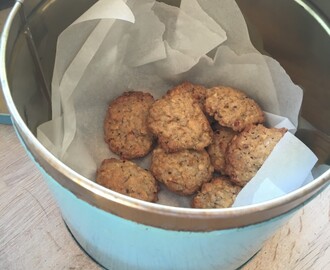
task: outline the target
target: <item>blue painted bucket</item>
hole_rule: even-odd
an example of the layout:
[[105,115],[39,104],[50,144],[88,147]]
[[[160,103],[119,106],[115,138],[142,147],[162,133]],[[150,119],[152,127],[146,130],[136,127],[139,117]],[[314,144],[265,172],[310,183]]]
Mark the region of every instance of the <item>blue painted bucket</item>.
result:
[[[94,0],[73,0],[69,1],[53,0],[26,0],[16,2],[6,23],[1,40],[1,80],[4,96],[17,133],[30,156],[42,173],[59,206],[63,217],[73,235],[82,247],[98,262],[109,269],[235,269],[242,265],[258,251],[266,240],[301,207],[328,185],[330,180],[329,170],[307,185],[289,194],[273,200],[249,206],[224,209],[187,209],[154,204],[137,200],[104,188],[74,171],[49,152],[36,138],[36,127],[50,119],[50,85],[55,56],[56,40],[60,33],[95,2]],[[322,121],[322,116],[329,120],[328,100],[324,101],[324,93],[329,94],[329,77],[321,75],[328,72],[330,54],[329,22],[325,17],[305,1],[277,1],[267,0],[263,1],[251,0],[248,4],[243,1],[237,1],[248,21],[252,21],[262,35],[265,47],[287,70],[294,80],[305,89],[305,101],[302,108],[302,115],[316,128],[310,129],[299,129],[297,134],[318,156],[321,162],[329,162],[328,144],[330,131],[329,121]],[[302,41],[305,59],[297,58],[297,48],[293,47],[294,41]],[[27,100],[33,100],[32,105],[27,105]],[[312,64],[315,69],[307,68]],[[307,67],[301,72],[301,66]],[[268,26],[272,27],[272,35]]]

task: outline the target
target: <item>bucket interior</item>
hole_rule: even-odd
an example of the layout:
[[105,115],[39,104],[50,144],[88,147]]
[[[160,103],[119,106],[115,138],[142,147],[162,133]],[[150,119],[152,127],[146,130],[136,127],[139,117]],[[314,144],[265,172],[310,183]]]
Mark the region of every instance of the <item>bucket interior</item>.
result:
[[[320,163],[330,164],[330,108],[329,104],[330,96],[329,86],[330,82],[330,39],[329,34],[314,17],[295,1],[277,0],[253,0],[249,1],[237,0],[247,22],[251,38],[256,48],[278,60],[293,80],[297,84],[304,90],[304,97],[301,112],[301,120],[299,124],[297,135],[303,142],[313,150],[318,157]],[[16,16],[8,39],[9,49],[7,53],[7,70],[8,82],[15,105],[23,119],[31,131],[35,134],[37,126],[49,120],[51,116],[51,82],[56,50],[56,43],[58,35],[87,9],[97,1],[93,0],[73,0],[39,1],[25,1],[20,16]],[[180,1],[163,1],[171,4],[178,5]]]

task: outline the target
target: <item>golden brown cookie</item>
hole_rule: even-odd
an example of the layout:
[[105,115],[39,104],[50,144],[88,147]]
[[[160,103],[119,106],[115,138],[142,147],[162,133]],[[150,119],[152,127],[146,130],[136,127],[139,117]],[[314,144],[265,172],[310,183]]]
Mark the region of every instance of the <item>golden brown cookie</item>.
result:
[[193,84],[189,82],[185,82],[171,89],[167,92],[167,96],[168,95],[186,94],[192,96],[193,98],[198,104],[203,112],[205,112],[204,104],[205,102],[207,89],[204,86],[200,85]]
[[160,146],[168,152],[173,152],[188,149],[202,150],[212,142],[212,130],[205,116],[199,106],[192,97],[184,94],[170,94],[172,95],[167,95],[155,102],[150,108],[148,120],[148,125],[153,134],[157,135]]
[[184,150],[173,153],[166,153],[163,149],[158,147],[153,151],[152,162],[150,170],[157,180],[163,183],[172,191],[182,195],[190,195],[196,192],[200,188],[203,183],[210,181],[213,172],[213,168],[210,162],[210,158],[205,150],[200,151],[190,150]]
[[211,163],[213,166],[215,171],[221,173],[221,174],[225,174],[225,158],[227,147],[232,138],[238,133],[229,128],[222,127],[218,127],[214,132],[213,138],[213,142],[207,147],[207,151],[210,155]]
[[156,181],[150,172],[138,166],[134,163],[130,161],[120,160],[112,158],[103,161],[100,167],[97,172],[96,182],[101,185],[115,191],[128,196],[145,201],[154,202],[158,200],[157,194],[158,190],[158,186]]
[[236,131],[241,131],[246,127],[252,124],[264,123],[264,113],[256,102],[241,91],[234,89],[230,87],[224,87],[220,86],[212,88],[207,91],[207,97],[205,101],[205,110],[209,115],[214,117],[217,122],[222,126],[229,127]]
[[201,189],[193,199],[192,204],[192,208],[226,208],[231,207],[237,195],[241,191],[241,187],[238,186],[232,183],[225,177],[218,177],[213,179],[210,183],[204,183]]
[[267,128],[262,125],[252,125],[233,138],[228,146],[226,156],[226,173],[230,176],[230,180],[243,187],[255,175],[280,139],[281,139],[286,131],[286,129]]
[[154,102],[154,98],[148,93],[130,91],[125,93],[114,100],[109,106],[104,124],[105,140],[108,144],[111,151],[117,154],[122,158],[127,159],[131,159],[145,156],[151,151],[154,140],[152,133],[148,130],[147,123],[147,117],[149,109]]

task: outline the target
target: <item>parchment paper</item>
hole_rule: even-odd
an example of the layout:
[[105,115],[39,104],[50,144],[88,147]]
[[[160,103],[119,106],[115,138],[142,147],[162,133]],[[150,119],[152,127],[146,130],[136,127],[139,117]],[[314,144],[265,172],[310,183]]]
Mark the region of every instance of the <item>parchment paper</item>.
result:
[[[180,9],[152,0],[99,0],[96,4],[63,32],[58,39],[57,51],[52,84],[52,107],[53,117],[51,121],[43,124],[38,128],[38,138],[51,152],[69,166],[84,176],[94,180],[97,166],[106,158],[115,156],[108,148],[103,139],[103,122],[108,103],[126,90],[148,91],[157,99],[173,86],[184,81],[189,81],[207,86],[226,85],[241,89],[258,102],[267,113],[268,126],[285,127],[294,132],[297,126],[302,97],[302,90],[294,84],[277,61],[267,56],[262,55],[252,46],[244,19],[234,0],[182,0]],[[268,160],[279,160],[284,154],[291,162],[285,169],[289,176],[295,176],[297,180],[284,180],[281,175],[275,175],[273,171],[283,171],[283,163],[266,162],[254,180],[247,186],[248,194],[243,189],[240,201],[235,205],[243,205],[267,200],[286,193],[300,187],[309,174],[316,161],[315,155],[291,134],[282,139],[277,151],[273,151]],[[159,203],[189,208],[189,197],[181,197],[169,192],[162,186]],[[148,168],[150,156],[136,161],[139,165]],[[267,186],[271,186],[266,196],[263,191]]]

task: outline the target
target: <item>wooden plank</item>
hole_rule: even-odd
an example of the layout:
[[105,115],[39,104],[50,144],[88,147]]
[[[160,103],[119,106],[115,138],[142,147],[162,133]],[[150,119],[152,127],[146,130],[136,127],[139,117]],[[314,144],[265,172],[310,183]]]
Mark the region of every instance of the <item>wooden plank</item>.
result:
[[11,126],[0,125],[0,243],[0,261],[1,269],[101,269],[80,248],[76,243],[66,228],[59,211],[41,175],[34,164],[27,156],[24,149],[20,144]]

